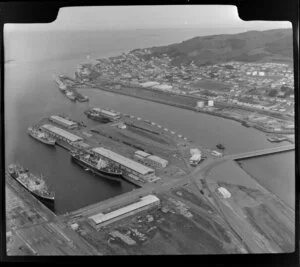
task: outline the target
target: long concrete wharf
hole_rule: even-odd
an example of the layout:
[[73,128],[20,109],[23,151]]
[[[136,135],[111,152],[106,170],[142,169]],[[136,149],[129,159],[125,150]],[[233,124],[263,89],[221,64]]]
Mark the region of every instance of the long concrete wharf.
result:
[[282,146],[257,150],[249,152],[241,153],[237,154],[229,155],[224,156],[223,158],[235,160],[239,160],[243,159],[256,157],[266,155],[273,154],[277,153],[290,151],[295,149],[295,145],[293,144],[290,145]]

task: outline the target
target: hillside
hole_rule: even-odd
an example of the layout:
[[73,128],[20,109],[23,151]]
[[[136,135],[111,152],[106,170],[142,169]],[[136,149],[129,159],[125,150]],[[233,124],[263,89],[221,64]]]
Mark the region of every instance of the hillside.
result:
[[165,54],[172,58],[172,63],[176,65],[194,62],[197,65],[213,64],[214,63],[230,61],[240,61],[249,62],[264,61],[291,62],[293,57],[293,50],[292,29],[275,29],[277,30],[257,31],[252,31],[236,34],[232,34],[216,35],[197,37],[178,43],[166,46],[156,47],[150,48],[151,54],[145,56],[149,59],[152,57],[158,57]]

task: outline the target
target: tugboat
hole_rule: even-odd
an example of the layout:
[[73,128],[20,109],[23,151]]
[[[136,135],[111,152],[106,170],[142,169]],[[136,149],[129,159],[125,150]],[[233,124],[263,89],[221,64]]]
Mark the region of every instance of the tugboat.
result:
[[10,176],[14,179],[39,200],[45,203],[45,204],[49,204],[54,203],[55,197],[54,193],[50,191],[42,178],[35,175],[31,173],[18,164],[10,164],[8,167],[8,172]]
[[82,167],[86,170],[90,171],[95,174],[101,177],[120,182],[123,177],[122,175],[122,171],[112,163],[110,163],[107,161],[92,155],[87,152],[72,151],[70,153],[73,161]]
[[225,148],[221,143],[215,146],[217,147],[217,148],[221,150],[224,150]]
[[56,141],[55,139],[49,136],[49,135],[37,128],[31,127],[29,127],[28,130],[28,134],[32,137],[45,144],[49,145],[54,146]]

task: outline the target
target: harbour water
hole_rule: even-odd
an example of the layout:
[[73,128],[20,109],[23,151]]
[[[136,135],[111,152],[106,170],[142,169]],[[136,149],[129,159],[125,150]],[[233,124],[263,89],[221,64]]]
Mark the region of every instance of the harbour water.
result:
[[[237,153],[289,144],[285,142],[279,144],[267,142],[264,134],[254,129],[244,127],[237,122],[211,116],[143,100],[91,89],[82,89],[83,94],[90,98],[90,102],[80,103],[71,102],[60,93],[52,79],[52,74],[64,74],[73,75],[76,68],[79,64],[86,60],[86,54],[90,51],[87,47],[82,54],[67,58],[55,59],[46,59],[34,61],[14,61],[5,65],[5,155],[6,163],[17,162],[25,166],[34,173],[41,173],[50,187],[56,194],[56,200],[55,209],[57,213],[61,214],[108,198],[132,190],[133,186],[125,182],[119,184],[94,176],[72,163],[67,151],[59,147],[54,148],[46,146],[27,135],[27,128],[42,118],[54,114],[63,113],[76,120],[84,121],[88,126],[97,123],[87,119],[82,112],[91,106],[106,107],[154,121],[185,136],[189,139],[213,149],[217,144],[222,143],[225,147],[225,153]],[[120,53],[120,48],[116,47],[109,50],[108,43],[97,55],[104,57]],[[287,183],[285,179],[294,179],[292,169],[291,174],[281,180],[279,176],[274,193],[285,194],[284,189],[281,190],[281,184]],[[280,165],[290,166],[290,157],[280,157]],[[131,46],[127,44],[128,50],[140,47],[132,40]],[[278,162],[268,165],[270,169],[277,166]],[[269,176],[265,176],[265,183],[269,183]],[[256,163],[248,168],[256,168]],[[92,58],[96,53],[90,53]],[[120,37],[115,35],[116,41]],[[148,38],[154,38],[150,34]]]

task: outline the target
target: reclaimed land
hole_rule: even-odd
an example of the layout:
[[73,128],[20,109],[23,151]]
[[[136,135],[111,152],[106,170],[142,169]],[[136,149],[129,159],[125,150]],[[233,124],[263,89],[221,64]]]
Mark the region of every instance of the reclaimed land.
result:
[[[217,103],[215,104],[218,111],[211,110],[197,109],[196,104],[198,100],[202,100],[205,98],[183,95],[179,95],[174,93],[157,91],[157,90],[148,89],[137,87],[124,86],[120,89],[117,89],[103,85],[98,85],[86,84],[87,88],[98,89],[110,92],[128,96],[150,101],[175,107],[193,111],[198,112],[204,113],[215,116],[236,121],[244,125],[248,124],[248,121],[243,119],[224,114],[222,111],[223,108],[234,108],[238,114],[239,110],[255,111],[263,115],[267,115],[278,119],[291,120],[293,118],[288,118],[276,113],[258,109],[237,106],[235,105],[223,103]],[[261,125],[252,123],[249,126],[266,133],[287,134],[294,134],[294,130],[273,131],[273,129],[269,129]]]

